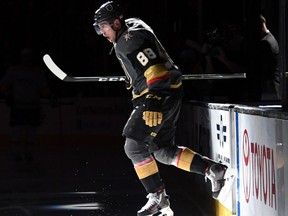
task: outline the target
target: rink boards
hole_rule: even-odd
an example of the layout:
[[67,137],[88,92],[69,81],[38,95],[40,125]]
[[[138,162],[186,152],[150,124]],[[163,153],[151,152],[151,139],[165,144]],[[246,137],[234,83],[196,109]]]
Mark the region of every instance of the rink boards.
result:
[[[198,152],[202,153],[237,170],[237,176],[231,192],[223,202],[216,202],[217,215],[224,215],[251,216],[255,215],[270,216],[281,216],[288,215],[288,209],[284,207],[288,205],[288,179],[287,168],[288,160],[286,156],[288,152],[287,146],[288,142],[288,116],[277,108],[263,108],[231,104],[203,103],[189,101],[184,103],[178,126],[180,130],[181,137],[185,142],[184,144]],[[102,134],[107,140],[107,133],[111,140],[118,138],[129,115],[131,108],[130,99],[116,98],[75,98],[67,98],[61,100],[57,107],[51,107],[47,101],[43,101],[43,124],[39,127],[37,135],[39,142],[43,144],[54,145],[59,144],[59,140],[72,144],[82,142],[99,145]],[[2,148],[10,141],[9,109],[3,102],[0,107],[1,114],[1,123],[0,127]],[[98,141],[94,138],[96,134]]]
[[288,210],[284,208],[288,205],[288,192],[287,194],[288,178],[287,169],[288,159],[284,155],[288,153],[287,147],[288,139],[288,125],[287,116],[276,109],[272,109],[228,104],[201,104],[192,102],[187,104],[184,109],[184,116],[190,114],[190,119],[189,119],[194,136],[199,137],[203,136],[201,131],[205,131],[205,137],[207,132],[211,134],[208,148],[207,141],[201,143],[202,138],[196,139],[200,145],[207,146],[203,148],[210,150],[206,153],[215,160],[220,161],[237,170],[237,178],[234,184],[234,188],[224,202],[218,203],[218,215],[228,215],[247,216],[260,215],[265,216],[288,215]]

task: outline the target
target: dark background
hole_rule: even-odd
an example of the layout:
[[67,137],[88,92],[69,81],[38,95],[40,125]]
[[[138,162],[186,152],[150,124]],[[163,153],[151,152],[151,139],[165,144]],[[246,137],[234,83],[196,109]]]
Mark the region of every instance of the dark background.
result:
[[[95,10],[106,1],[86,0],[10,0],[0,1],[0,78],[10,65],[16,64],[19,60],[19,52],[26,47],[32,47],[38,55],[38,63],[46,70],[41,57],[46,53],[50,54],[57,64],[68,74],[74,76],[115,75],[123,75],[122,71],[114,54],[109,55],[112,45],[96,33],[93,28],[93,18]],[[256,23],[257,15],[261,12],[266,16],[269,28],[278,38],[278,1],[264,0],[232,0],[183,0],[179,1],[167,0],[138,0],[131,1],[124,0],[119,1],[125,8],[127,17],[139,17],[150,25],[174,61],[181,66],[180,53],[186,48],[185,39],[192,40],[200,45],[204,44],[206,35],[220,26],[232,24],[239,26],[244,36],[243,48],[246,52],[245,56],[253,57],[254,45],[259,33]],[[122,83],[85,83],[69,84],[61,82],[47,70],[47,77],[54,92],[57,96],[74,96],[80,94],[87,96],[130,95]],[[246,58],[242,63],[249,67],[251,58]],[[190,71],[183,71],[184,75]],[[258,84],[253,83],[251,87]]]
[[[79,129],[79,133],[69,136],[60,128],[57,134],[42,133],[40,138],[33,148],[34,161],[14,161],[11,156],[11,137],[1,131],[1,140],[0,169],[1,173],[0,184],[0,213],[7,216],[25,215],[42,216],[99,215],[128,216],[133,215],[146,202],[145,193],[131,165],[123,150],[124,139],[120,134],[125,121],[114,118],[113,108],[102,112],[89,114],[91,118],[107,116],[107,122],[117,123],[121,129],[116,131],[110,129],[109,134],[99,135],[96,130],[88,136]],[[0,0],[0,79],[10,66],[19,63],[21,50],[29,46],[37,52],[37,62],[44,70],[51,89],[55,96],[59,98],[59,104],[54,108],[44,104],[48,111],[57,114],[50,119],[45,119],[42,126],[50,120],[51,126],[66,125],[67,118],[62,121],[62,114],[70,107],[75,108],[79,99],[94,99],[92,108],[100,107],[111,99],[125,97],[121,103],[124,108],[122,114],[127,119],[131,110],[130,101],[130,93],[122,82],[96,83],[66,83],[59,80],[47,69],[42,60],[42,56],[48,53],[65,72],[72,76],[124,75],[116,57],[109,54],[112,45],[94,31],[93,20],[95,10],[106,1],[86,0]],[[220,26],[232,24],[239,26],[243,35],[243,63],[248,69],[248,80],[236,82],[228,81],[220,83],[219,87],[226,87],[225,92],[240,89],[245,98],[240,102],[256,101],[258,94],[257,68],[252,64],[255,57],[255,47],[259,34],[257,19],[260,13],[264,14],[268,22],[268,27],[278,40],[279,34],[279,6],[277,0],[123,0],[119,2],[126,8],[126,17],[139,17],[150,25],[176,64],[184,67],[183,73],[189,73],[181,59],[181,53],[188,48],[184,40],[189,39],[201,45],[205,42],[207,34]],[[159,167],[170,195],[173,209],[180,216],[200,215],[215,215],[215,204],[207,192],[203,178],[160,164]],[[193,127],[190,123],[191,111],[189,106],[179,122],[179,145],[185,145],[200,153],[209,151],[208,147],[203,150],[199,144],[204,142],[208,145],[208,132],[200,128],[193,129],[199,130],[199,139],[191,136]],[[188,99],[203,99],[201,94],[207,94],[206,89],[209,83],[205,81],[190,81],[184,83]],[[105,205],[105,211],[101,213],[93,210],[81,211],[71,209],[55,210],[55,206],[73,203],[94,203],[94,200]],[[8,108],[2,99],[6,112],[1,114],[1,125],[5,116],[9,115]],[[68,119],[75,123],[79,117],[74,113]],[[97,191],[96,195],[78,194],[87,191]],[[94,103],[100,97],[105,99]],[[199,188],[197,182],[202,182]],[[101,126],[101,122],[95,122]]]

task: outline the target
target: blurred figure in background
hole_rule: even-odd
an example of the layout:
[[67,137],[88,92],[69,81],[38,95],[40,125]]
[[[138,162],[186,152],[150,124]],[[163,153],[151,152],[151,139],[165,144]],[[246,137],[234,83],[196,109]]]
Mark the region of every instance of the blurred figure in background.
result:
[[[245,73],[247,72],[247,63],[245,55],[244,42],[244,38],[241,26],[234,24],[229,24],[218,27],[212,31],[209,31],[206,35],[206,39],[203,45],[203,49],[205,53],[205,57],[202,64],[203,68],[203,72],[209,74],[222,74]],[[227,80],[208,80],[211,86],[210,91],[210,99],[216,102],[219,102],[223,101],[228,102],[234,102],[245,101],[247,97],[247,89],[245,89],[245,80],[233,79]]]
[[278,60],[279,50],[279,46],[277,41],[273,35],[267,27],[265,17],[262,15],[260,15],[261,33],[261,37],[258,51],[259,63],[258,61],[261,77],[261,85],[262,99],[265,99],[266,94],[269,98],[267,99],[272,99],[276,97],[279,99],[281,98],[280,85],[280,81],[279,64]]
[[41,106],[40,101],[41,97],[51,97],[51,92],[49,88],[43,71],[35,65],[35,58],[33,50],[29,48],[26,48],[21,51],[21,61],[19,65],[11,66],[7,71],[0,83],[0,91],[5,98],[7,104],[10,108],[10,125],[12,129],[12,156],[17,161],[25,160],[29,161],[33,160],[32,148],[36,140],[36,130],[41,122]]
[[218,73],[222,74],[229,73],[241,73],[246,72],[243,45],[243,34],[241,29],[239,25],[233,24],[224,25],[217,28],[211,31],[206,34],[206,43],[202,46],[206,54],[206,62],[204,71],[207,73]]

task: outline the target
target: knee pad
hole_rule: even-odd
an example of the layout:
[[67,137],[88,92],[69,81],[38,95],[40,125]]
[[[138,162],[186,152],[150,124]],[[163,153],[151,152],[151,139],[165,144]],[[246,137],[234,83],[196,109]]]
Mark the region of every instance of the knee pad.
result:
[[125,144],[124,146],[124,150],[128,158],[131,159],[134,164],[142,161],[150,157],[150,153],[145,143],[139,142],[135,140],[130,138],[126,138]]
[[126,138],[124,146],[124,151],[128,158],[131,159],[130,156],[130,148],[132,147],[130,147],[132,143],[132,142],[133,141],[128,138]]

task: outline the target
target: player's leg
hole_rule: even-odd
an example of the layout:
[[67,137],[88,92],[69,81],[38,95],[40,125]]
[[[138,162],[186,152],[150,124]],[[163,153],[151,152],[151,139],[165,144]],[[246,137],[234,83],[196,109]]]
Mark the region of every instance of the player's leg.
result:
[[197,153],[190,149],[186,147],[182,147],[173,145],[175,146],[168,146],[164,148],[158,149],[160,150],[154,152],[154,155],[157,161],[169,165],[173,165],[180,169],[190,172],[196,173],[205,176],[205,180],[209,179],[211,182],[212,195],[216,200],[225,182],[225,175],[227,170],[227,166],[212,160]]
[[173,212],[171,211],[170,206],[169,198],[165,191],[164,184],[162,183],[157,164],[153,156],[151,155],[147,144],[140,142],[130,138],[126,138],[125,147],[124,145],[125,152],[132,162],[135,170],[139,179],[148,193],[147,197],[149,201],[137,212],[138,216],[146,216],[155,214],[161,211],[161,210],[170,211],[171,214],[167,214],[167,216],[172,216]]
[[175,146],[176,123],[178,119],[181,104],[181,100],[170,98],[172,99],[167,100],[164,106],[165,112],[165,118],[162,126],[158,133],[153,142],[154,144],[160,148],[154,152],[155,159],[162,163],[175,166],[186,171],[187,171],[204,175],[206,180],[209,179],[211,183],[212,194],[214,198],[217,198],[221,190],[224,185],[227,166],[224,165],[211,160],[201,155],[186,147]]
[[[126,154],[131,160],[138,177],[148,194],[148,202],[136,213],[140,216],[152,215],[158,213],[163,209],[169,209],[170,203],[163,184],[159,173],[157,164],[154,158],[151,154],[154,150],[159,148],[151,141],[154,139],[154,134],[159,131],[160,126],[158,126],[151,128],[146,125],[143,119],[143,112],[145,108],[140,100],[139,105],[135,107],[128,120],[123,130],[123,134],[126,138],[124,149]],[[172,216],[173,212],[171,210],[172,214],[167,214],[167,216]]]
[[190,172],[196,173],[205,176],[205,180],[209,179],[211,182],[212,196],[216,199],[221,190],[224,185],[224,176],[227,168],[226,166],[212,161],[205,158],[193,151],[188,148],[184,147],[179,147],[174,145],[159,149],[158,151],[154,152],[155,159],[161,163],[169,165],[173,165],[180,169]]

